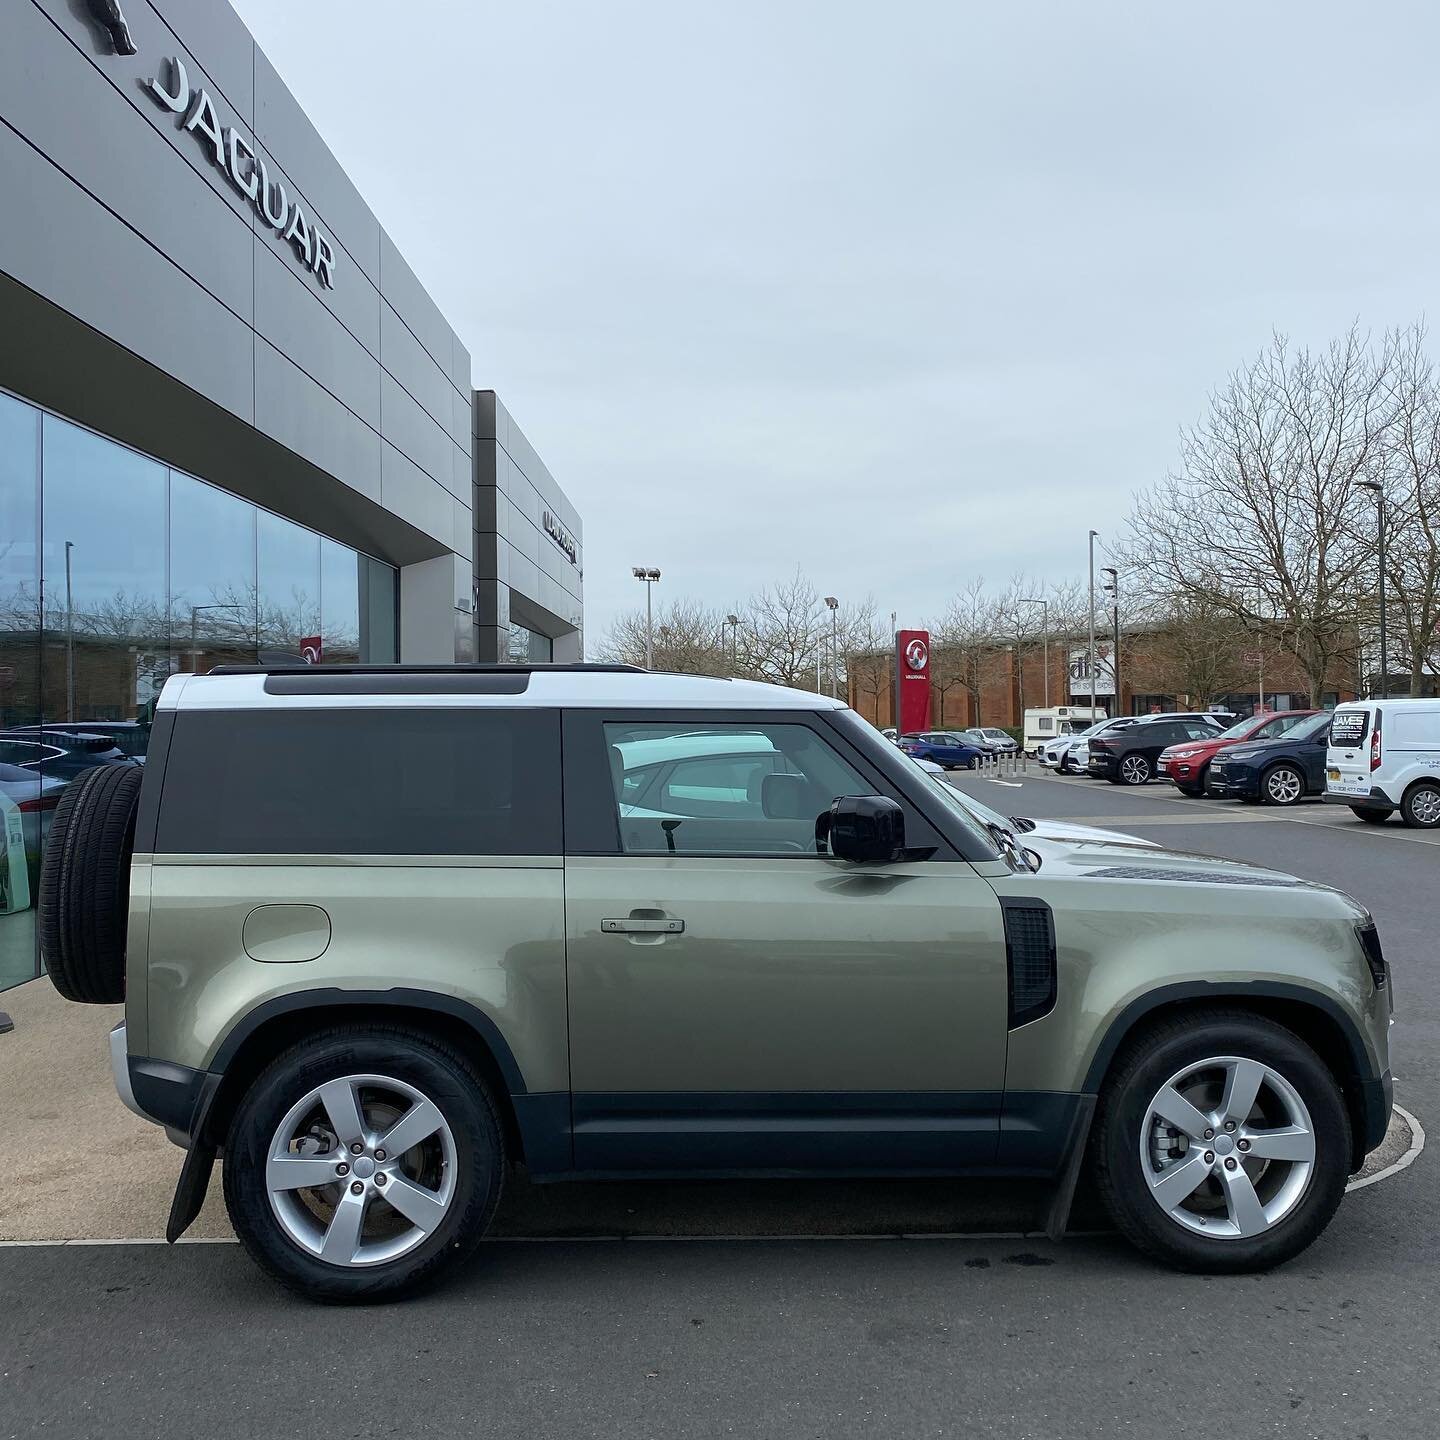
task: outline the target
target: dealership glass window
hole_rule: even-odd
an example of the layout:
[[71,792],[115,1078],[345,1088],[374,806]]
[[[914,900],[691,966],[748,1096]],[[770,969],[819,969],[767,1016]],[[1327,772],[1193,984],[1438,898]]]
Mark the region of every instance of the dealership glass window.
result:
[[170,479],[169,569],[170,573],[170,654],[174,671],[203,671],[220,664],[253,664],[256,660],[256,509],[237,497],[174,470]]
[[46,413],[42,425],[42,702],[46,722],[129,721],[153,698],[168,663],[166,506],[167,470],[159,463]]
[[34,916],[45,824],[75,767],[146,754],[155,699],[169,674],[222,664],[302,658],[300,641],[335,634],[333,650],[321,643],[316,659],[392,662],[398,658],[398,571],[269,513],[237,497],[0,392],[0,990],[40,973]]
[[257,521],[259,652],[260,663],[295,662],[317,659],[322,641],[320,633],[320,535],[263,510],[259,512]]
[[550,663],[553,658],[553,642],[551,638],[516,623],[509,625],[507,652],[511,663]]

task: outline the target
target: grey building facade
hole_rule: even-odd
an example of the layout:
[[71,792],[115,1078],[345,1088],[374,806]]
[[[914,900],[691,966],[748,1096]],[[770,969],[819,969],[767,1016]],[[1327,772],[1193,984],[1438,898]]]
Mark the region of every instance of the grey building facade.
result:
[[122,0],[118,8],[83,0],[6,0],[0,28],[0,423],[0,827],[0,983],[34,973],[33,897],[54,771],[77,764],[72,736],[108,734],[125,753],[143,754],[151,703],[167,675],[214,664],[282,660],[428,663],[580,654],[579,518],[492,392],[473,390],[470,354],[226,0]]

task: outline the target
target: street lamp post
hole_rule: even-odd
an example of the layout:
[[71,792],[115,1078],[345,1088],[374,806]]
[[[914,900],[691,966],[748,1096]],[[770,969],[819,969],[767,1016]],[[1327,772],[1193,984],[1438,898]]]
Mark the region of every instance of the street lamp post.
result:
[[1378,585],[1380,637],[1380,668],[1383,697],[1389,696],[1386,572],[1386,500],[1384,488],[1380,482],[1372,480],[1363,480],[1358,482],[1361,487],[1372,491],[1376,494],[1378,514],[1378,553],[1379,575]]
[[1102,574],[1109,577],[1103,588],[1112,596],[1112,680],[1116,713],[1121,713],[1120,653],[1120,638],[1118,592],[1118,572],[1116,567],[1102,567]]
[[660,581],[661,573],[657,567],[632,567],[632,576],[646,585],[646,669],[654,669],[652,592],[654,583]]
[[1023,598],[1020,603],[1037,604],[1042,607],[1042,625],[1044,637],[1043,706],[1049,709],[1049,695],[1050,635],[1048,617],[1048,598]]
[[831,680],[832,698],[838,698],[838,599],[833,596],[825,596],[824,602],[831,612],[832,627],[831,642]]
[[1095,541],[1098,537],[1098,531],[1092,529],[1088,531],[1089,539],[1089,637],[1088,662],[1090,697],[1090,708],[1093,718],[1093,712],[1096,707],[1096,663],[1095,622],[1095,570],[1094,557]]
[[726,615],[725,619],[730,628],[730,666],[732,678],[738,670],[738,626],[740,622],[740,617],[734,613]]
[[75,542],[67,540],[64,544],[66,598],[66,722],[74,722],[74,698],[75,692],[72,570],[71,557]]

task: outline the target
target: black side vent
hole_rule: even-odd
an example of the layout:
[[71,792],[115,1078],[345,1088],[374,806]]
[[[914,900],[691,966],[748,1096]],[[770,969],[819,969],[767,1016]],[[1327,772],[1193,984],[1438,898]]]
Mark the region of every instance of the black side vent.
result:
[[1356,925],[1356,933],[1362,947],[1375,989],[1379,991],[1387,988],[1389,984],[1389,967],[1384,957],[1376,926],[1371,922]]
[[1057,995],[1056,945],[1052,910],[1044,901],[1018,898],[1001,898],[1006,939],[1009,993],[1009,1025],[1012,1029],[1041,1017],[1054,1008]]

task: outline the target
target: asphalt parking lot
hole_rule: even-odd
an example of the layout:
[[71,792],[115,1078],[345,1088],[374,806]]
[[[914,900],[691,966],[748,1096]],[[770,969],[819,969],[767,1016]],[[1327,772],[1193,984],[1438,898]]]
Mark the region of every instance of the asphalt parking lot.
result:
[[[1440,1332],[1435,1306],[1440,1233],[1433,1205],[1433,1156],[1427,1151],[1410,1168],[1350,1195],[1324,1238],[1293,1264],[1268,1276],[1228,1280],[1180,1276],[1154,1268],[1106,1233],[1077,1233],[1056,1246],[1033,1236],[1040,1208],[1026,1187],[941,1185],[605,1187],[520,1199],[501,1238],[447,1288],[400,1308],[335,1311],[308,1306],[277,1293],[231,1243],[5,1246],[0,1258],[0,1436],[387,1434],[416,1426],[490,1434],[1153,1436],[1218,1425],[1238,1435],[1393,1436],[1432,1435]],[[955,783],[1005,812],[1106,824],[1179,849],[1254,860],[1348,889],[1375,912],[1395,976],[1397,1099],[1424,1122],[1440,1115],[1440,988],[1434,941],[1440,859],[1436,838],[1354,821],[1348,812],[1310,803],[1288,812],[1181,798],[1157,783],[1136,792],[1082,779],[1029,776],[1012,785],[959,776]]]

